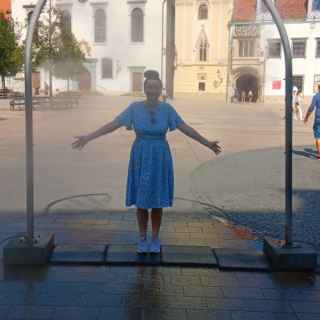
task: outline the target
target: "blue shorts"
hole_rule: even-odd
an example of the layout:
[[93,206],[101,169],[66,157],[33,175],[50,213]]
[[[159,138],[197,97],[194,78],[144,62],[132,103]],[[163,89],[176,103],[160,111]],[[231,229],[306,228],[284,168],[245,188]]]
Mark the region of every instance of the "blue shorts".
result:
[[320,139],[320,123],[315,123],[313,127],[314,133],[315,140],[316,139]]

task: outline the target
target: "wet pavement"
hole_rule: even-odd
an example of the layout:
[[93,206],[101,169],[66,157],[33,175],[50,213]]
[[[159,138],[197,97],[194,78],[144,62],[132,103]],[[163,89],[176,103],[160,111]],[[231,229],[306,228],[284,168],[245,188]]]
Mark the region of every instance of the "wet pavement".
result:
[[[194,319],[240,320],[282,319],[303,320],[320,319],[320,297],[319,276],[303,273],[222,272],[215,268],[165,267],[75,266],[19,267],[5,267],[1,263],[0,284],[0,319],[75,319],[79,320],[86,319],[151,319]],[[72,212],[65,214],[60,212],[37,217],[37,232],[54,232],[57,238],[57,244],[74,244],[93,245],[111,243],[136,243],[136,225],[133,213],[123,212],[92,214],[89,221],[87,214]],[[165,244],[202,245],[225,248],[250,248],[250,242],[240,238],[236,232],[209,217],[206,213],[176,213],[172,212],[165,215],[161,237]],[[6,224],[6,232],[1,232],[2,236],[20,231],[23,227],[23,216],[16,220]]]
[[[112,267],[51,267],[46,270],[33,270],[29,272],[16,270],[5,276],[11,280],[2,282],[0,287],[1,295],[1,319],[138,319],[217,319],[221,320],[250,319],[315,319],[319,310],[319,292],[316,286],[312,285],[307,275],[291,275],[279,274],[275,275],[263,274],[226,273],[215,270],[183,268],[163,268],[144,267],[134,268]],[[18,278],[19,282],[11,281]]]

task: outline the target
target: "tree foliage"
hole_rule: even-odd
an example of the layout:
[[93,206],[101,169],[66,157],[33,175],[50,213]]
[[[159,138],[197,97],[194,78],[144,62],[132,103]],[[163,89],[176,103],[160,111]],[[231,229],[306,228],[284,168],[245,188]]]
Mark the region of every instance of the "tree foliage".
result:
[[58,78],[67,80],[76,78],[78,74],[82,72],[84,67],[83,63],[85,59],[85,55],[79,43],[73,34],[69,25],[70,21],[67,20],[63,13],[53,8],[51,10],[51,23],[50,20],[50,13],[49,9],[44,12],[39,20],[34,38],[33,51],[33,66],[42,66],[46,68],[50,68],[50,62],[52,68],[53,74]]
[[3,13],[0,12],[0,74],[2,81],[2,88],[5,89],[5,77],[13,76],[20,71],[22,66],[23,60],[22,53],[22,49],[19,45],[14,29],[14,23],[10,18],[6,18]]

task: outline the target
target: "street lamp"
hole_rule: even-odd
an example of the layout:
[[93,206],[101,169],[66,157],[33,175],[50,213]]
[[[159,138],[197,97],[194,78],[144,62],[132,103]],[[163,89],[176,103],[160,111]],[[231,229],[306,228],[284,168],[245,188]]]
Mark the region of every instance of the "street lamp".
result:
[[27,22],[28,26],[29,26],[31,19],[33,13],[35,8],[35,5],[31,4],[29,5],[25,5],[22,7],[26,10],[27,16]]

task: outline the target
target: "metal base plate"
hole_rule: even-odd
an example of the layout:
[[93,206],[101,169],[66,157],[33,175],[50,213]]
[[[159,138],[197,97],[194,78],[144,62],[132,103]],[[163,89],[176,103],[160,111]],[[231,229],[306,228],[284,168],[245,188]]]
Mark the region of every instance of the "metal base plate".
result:
[[54,234],[47,235],[43,233],[35,238],[33,245],[29,245],[25,240],[21,239],[13,239],[7,243],[3,250],[3,258],[4,264],[11,265],[43,265],[47,263],[50,256],[54,248]]
[[284,247],[275,242],[268,239],[264,239],[264,245],[263,250],[266,256],[270,262],[273,269],[277,270],[294,271],[312,271],[316,269],[317,265],[317,255],[314,249],[310,246],[304,244],[300,244],[291,248]]

